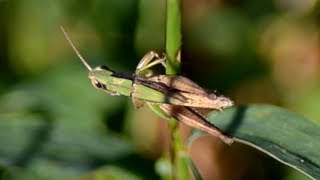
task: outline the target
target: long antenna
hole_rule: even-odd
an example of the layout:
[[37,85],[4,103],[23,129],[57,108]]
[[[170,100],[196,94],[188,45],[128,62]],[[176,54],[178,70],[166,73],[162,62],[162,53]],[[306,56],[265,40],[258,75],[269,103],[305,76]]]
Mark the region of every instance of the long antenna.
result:
[[93,70],[92,69],[91,67],[87,62],[82,56],[77,49],[73,43],[65,30],[61,24],[60,27],[65,36],[68,41],[70,45],[76,53],[79,58],[89,71]]

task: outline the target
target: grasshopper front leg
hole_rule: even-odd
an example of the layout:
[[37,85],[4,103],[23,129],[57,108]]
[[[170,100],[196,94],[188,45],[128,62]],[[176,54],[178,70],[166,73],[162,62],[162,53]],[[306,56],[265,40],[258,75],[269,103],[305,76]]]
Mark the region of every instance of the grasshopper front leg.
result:
[[[135,73],[138,75],[145,76],[143,77],[148,77],[152,76],[153,73],[149,69],[154,66],[160,64],[161,64],[165,67],[166,56],[164,53],[162,57],[158,56],[160,55],[154,51],[150,51],[145,55],[143,57],[137,65]],[[143,106],[144,104],[144,102],[132,96],[132,102],[135,107],[135,108],[139,108]],[[134,92],[134,85],[132,88],[132,92]]]
[[140,75],[151,76],[147,73],[148,74],[142,73],[145,71],[158,64],[162,64],[165,68],[166,67],[165,63],[166,59],[166,55],[164,53],[162,57],[161,57],[154,51],[149,51],[140,61],[137,66],[136,69],[135,73]]

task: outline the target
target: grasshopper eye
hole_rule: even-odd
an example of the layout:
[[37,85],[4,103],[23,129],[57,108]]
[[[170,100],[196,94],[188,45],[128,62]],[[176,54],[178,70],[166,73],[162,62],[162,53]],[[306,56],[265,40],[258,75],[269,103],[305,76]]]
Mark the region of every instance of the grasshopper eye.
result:
[[98,89],[105,89],[105,85],[101,83],[95,79],[94,79],[91,81],[94,87]]

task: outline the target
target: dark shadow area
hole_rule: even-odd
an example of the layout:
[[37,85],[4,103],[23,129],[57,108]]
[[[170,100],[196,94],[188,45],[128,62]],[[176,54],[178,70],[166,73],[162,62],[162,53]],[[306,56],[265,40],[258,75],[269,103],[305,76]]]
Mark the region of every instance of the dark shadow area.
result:
[[[119,2],[114,0],[112,1],[106,1],[101,3],[103,10],[93,13],[93,17],[90,17],[92,21],[91,22],[96,28],[101,38],[102,44],[102,48],[106,50],[104,56],[106,59],[101,61],[107,61],[109,62],[113,60],[119,65],[115,68],[122,68],[116,70],[119,71],[125,70],[126,71],[130,70],[134,71],[136,64],[140,57],[136,54],[135,49],[135,36],[138,18],[138,1],[128,1],[122,4],[117,3]],[[96,17],[107,17],[105,23],[101,23],[100,19]],[[118,30],[116,33],[110,32],[110,26],[115,26],[114,30]],[[112,16],[117,19],[117,23],[111,23]],[[114,44],[110,47],[110,42],[119,42]],[[113,9],[105,10],[113,6]]]
[[9,31],[8,24],[10,21],[8,20],[12,10],[11,6],[13,6],[8,2],[4,1],[0,3],[0,64],[1,70],[0,72],[1,84],[5,84],[10,85],[14,84],[18,82],[18,78],[16,74],[14,74],[12,67],[11,67],[9,59],[10,59],[9,50],[9,37],[10,33]]
[[125,117],[127,109],[125,108],[119,108],[115,111],[110,112],[110,111],[105,112],[103,120],[103,122],[107,129],[111,130],[111,131],[119,133],[123,132],[124,125],[125,121]]
[[117,165],[124,168],[129,170],[137,174],[145,179],[152,179],[157,180],[155,179],[160,179],[158,175],[156,173],[155,175],[154,166],[155,162],[152,160],[144,158],[141,156],[134,154],[132,155],[127,157],[116,162],[114,163]]
[[36,106],[30,111],[35,113],[36,114],[40,114],[46,122],[43,126],[39,128],[32,138],[33,140],[29,142],[28,146],[24,148],[13,163],[15,165],[21,167],[27,167],[30,162],[34,157],[42,151],[42,148],[45,143],[49,140],[51,132],[53,128],[53,119],[49,112],[41,106]]
[[156,180],[161,178],[155,173],[154,168],[155,161],[151,159],[147,159],[137,154],[132,154],[122,158],[112,161],[107,161],[103,160],[100,158],[92,158],[92,163],[88,166],[90,166],[90,169],[94,169],[98,168],[102,166],[108,166],[108,165],[122,168],[130,172],[139,176],[140,178],[145,179],[152,179]]
[[244,144],[240,144],[241,150],[242,151],[248,153],[246,154],[250,154],[250,158],[248,158],[248,159],[250,166],[248,166],[248,170],[241,179],[260,179],[262,176],[265,179],[279,180],[284,179],[284,174],[285,166],[279,162],[274,160],[274,159],[260,151],[259,151],[252,147]]
[[4,167],[0,166],[0,179],[5,179],[2,177],[5,177],[8,173],[7,169]]
[[246,106],[248,105],[241,105],[239,106],[238,106],[235,114],[232,121],[226,129],[226,133],[227,132],[232,135],[234,134],[234,133],[242,123],[243,119],[245,115],[245,113],[248,107]]

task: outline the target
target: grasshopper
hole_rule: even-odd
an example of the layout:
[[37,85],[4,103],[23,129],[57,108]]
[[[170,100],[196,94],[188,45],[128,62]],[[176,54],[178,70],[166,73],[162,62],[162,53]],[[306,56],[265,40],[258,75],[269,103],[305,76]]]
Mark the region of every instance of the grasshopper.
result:
[[99,66],[93,69],[82,56],[77,49],[62,26],[60,27],[70,45],[89,72],[89,78],[93,86],[98,89],[102,90],[111,95],[122,95],[131,97],[133,103],[136,108],[140,107],[145,103],[158,115],[165,119],[169,119],[173,118],[186,124],[192,127],[198,128],[219,138],[227,144],[231,144],[233,141],[232,137],[223,132],[217,127],[204,118],[204,116],[196,110],[199,109],[222,110],[233,105],[233,101],[226,97],[217,95],[206,90],[187,78],[182,76],[154,75],[150,69],[152,67],[159,64],[163,65],[165,68],[166,55],[159,56],[156,52],[151,51],[144,56],[140,61],[137,66],[135,73],[122,73],[116,72],[105,66]]

